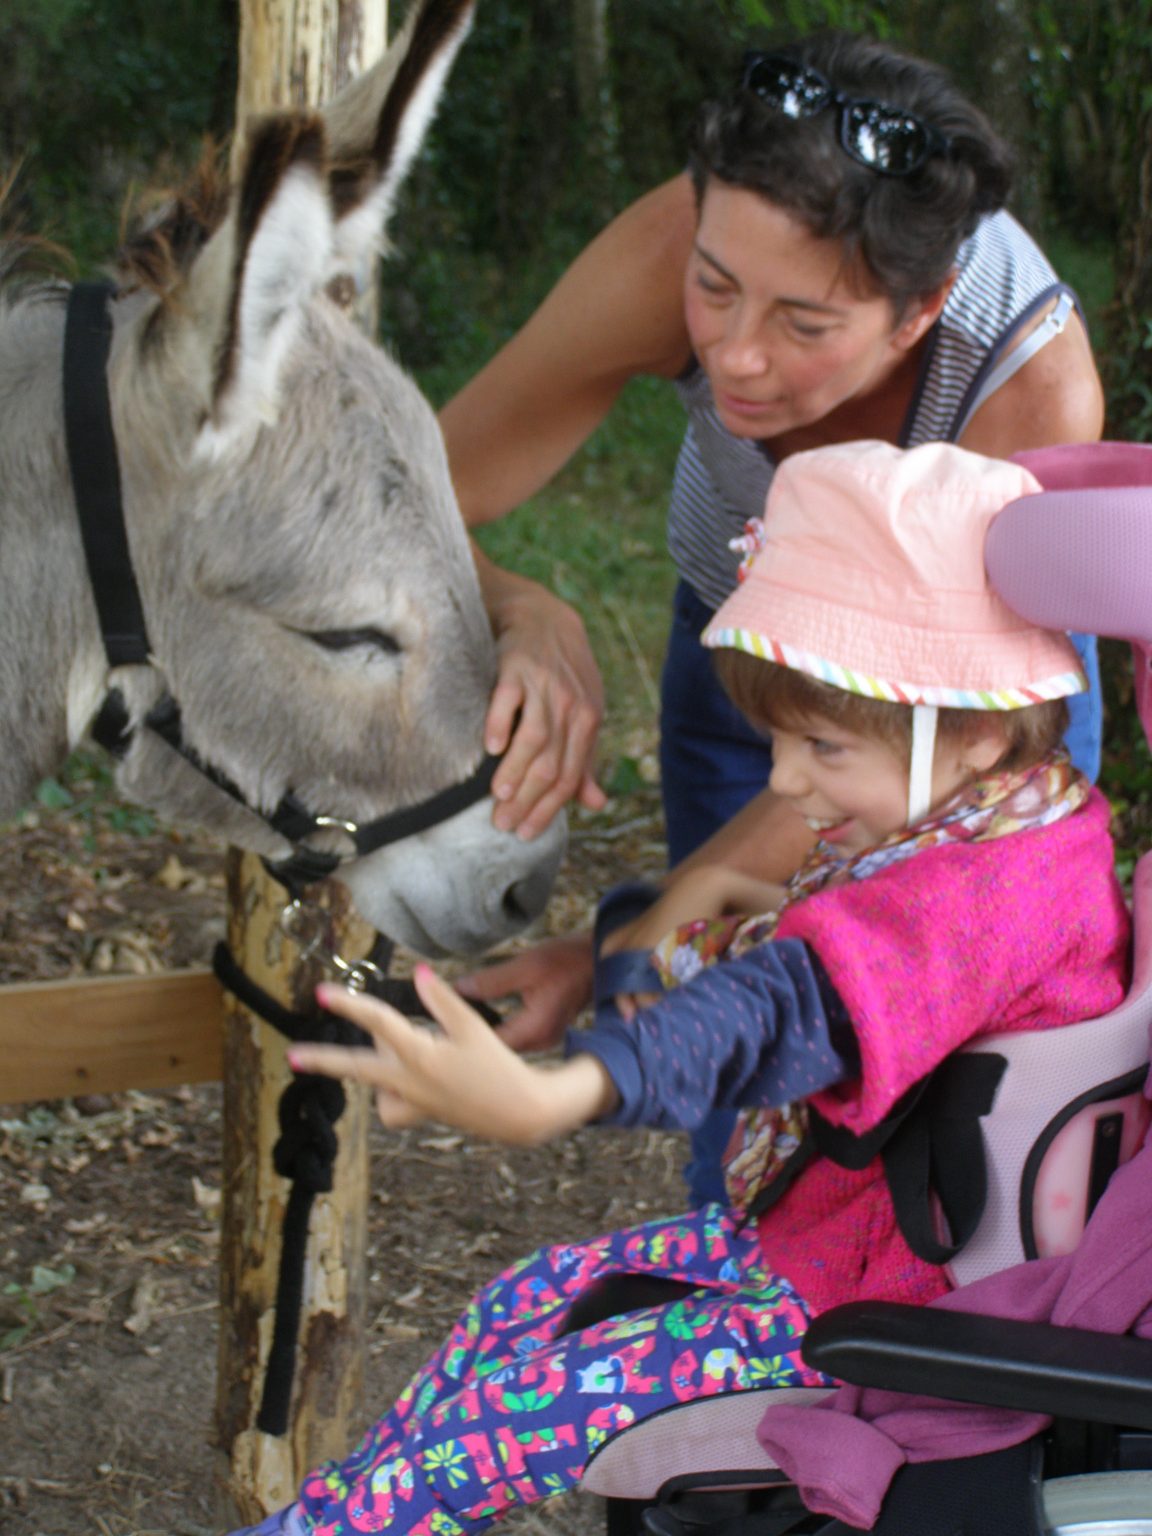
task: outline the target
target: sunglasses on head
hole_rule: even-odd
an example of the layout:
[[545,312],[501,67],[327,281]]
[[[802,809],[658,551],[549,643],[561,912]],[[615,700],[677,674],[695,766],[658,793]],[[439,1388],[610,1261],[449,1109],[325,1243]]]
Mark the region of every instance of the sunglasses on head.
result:
[[950,147],[949,140],[938,129],[906,110],[875,100],[846,97],[833,89],[829,81],[818,71],[777,54],[750,51],[744,58],[741,86],[757,95],[765,104],[791,119],[809,118],[833,106],[837,109],[838,135],[842,149],[858,163],[882,175],[905,176],[917,171],[932,154],[945,154]]

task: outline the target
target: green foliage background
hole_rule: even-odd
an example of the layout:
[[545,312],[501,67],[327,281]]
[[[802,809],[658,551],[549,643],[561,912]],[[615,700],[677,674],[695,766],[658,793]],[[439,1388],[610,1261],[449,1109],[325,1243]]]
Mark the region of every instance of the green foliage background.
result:
[[[1109,434],[1152,439],[1152,0],[739,0],[609,0],[606,61],[591,100],[577,70],[579,0],[482,0],[473,36],[458,63],[425,156],[397,211],[382,296],[384,337],[441,402],[509,336],[588,237],[631,197],[681,168],[690,124],[700,101],[727,88],[744,48],[820,25],[867,30],[944,63],[1019,149],[1017,208],[1086,303],[1109,391]],[[238,0],[6,0],[0,15],[0,167],[17,172],[8,207],[27,228],[69,245],[82,271],[107,258],[116,242],[126,204],[144,182],[172,179],[196,157],[203,134],[228,134],[235,86]],[[485,535],[491,553],[550,584],[583,610],[609,681],[611,752],[629,761],[643,749],[671,579],[663,547],[664,502],[682,421],[670,390],[643,380],[630,387],[612,419],[547,493]],[[1140,823],[1152,793],[1146,749],[1130,722],[1126,656],[1110,648],[1106,664],[1111,711],[1109,789]],[[392,0],[394,26],[405,0]]]

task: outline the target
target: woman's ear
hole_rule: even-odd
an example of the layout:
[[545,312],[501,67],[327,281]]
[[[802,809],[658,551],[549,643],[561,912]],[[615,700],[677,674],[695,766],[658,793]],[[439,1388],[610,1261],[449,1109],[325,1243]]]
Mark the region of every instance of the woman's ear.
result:
[[956,280],[957,274],[954,269],[937,288],[912,300],[905,310],[893,335],[893,343],[898,349],[909,350],[918,343],[939,318]]

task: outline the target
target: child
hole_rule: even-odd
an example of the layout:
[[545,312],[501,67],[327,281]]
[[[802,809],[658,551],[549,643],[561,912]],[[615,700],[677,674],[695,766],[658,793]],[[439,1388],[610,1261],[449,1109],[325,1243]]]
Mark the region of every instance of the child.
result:
[[[879,1158],[853,1168],[812,1147],[815,1124],[862,1137],[951,1052],[981,1032],[1058,1027],[1114,1008],[1127,987],[1128,918],[1113,872],[1107,803],[1071,767],[1060,746],[1067,696],[1085,687],[1070,643],[1014,616],[989,589],[983,572],[983,534],[1002,505],[1039,487],[1024,469],[942,444],[907,451],[867,442],[799,453],[780,466],[743,580],[706,629],[726,687],[753,724],[773,735],[772,784],[821,836],[816,852],[785,893],[779,913],[744,921],[724,914],[747,894],[720,871],[703,871],[687,902],[677,886],[648,915],[656,933],[673,928],[643,965],[638,1009],[599,1008],[593,1028],[572,1034],[564,1063],[536,1065],[514,1055],[449,986],[421,966],[416,983],[442,1034],[416,1028],[384,1005],[325,986],[322,1002],[372,1032],[374,1051],[296,1046],[293,1066],[372,1082],[386,1125],[430,1117],[505,1142],[534,1143],[592,1121],[691,1127],[716,1105],[743,1108],[742,1135],[732,1166],[741,1208],[709,1207],[586,1242],[543,1250],[506,1271],[475,1298],[444,1345],[347,1461],[310,1475],[297,1503],[259,1528],[263,1533],[476,1532],[510,1508],[574,1487],[591,1452],[611,1432],[677,1401],[727,1389],[819,1384],[798,1353],[811,1316],[840,1301],[867,1296],[924,1302],[948,1289],[942,1268],[913,1252],[898,1223]],[[614,1271],[664,1277],[693,1287],[683,1298],[564,1335],[570,1306],[599,1277]]]

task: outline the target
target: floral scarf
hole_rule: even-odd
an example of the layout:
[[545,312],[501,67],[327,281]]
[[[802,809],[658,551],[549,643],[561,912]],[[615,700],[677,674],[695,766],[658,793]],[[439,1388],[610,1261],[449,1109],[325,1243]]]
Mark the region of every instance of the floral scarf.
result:
[[[1026,770],[989,775],[966,787],[932,818],[892,834],[880,844],[847,858],[832,846],[820,841],[790,882],[780,911],[757,916],[694,920],[673,930],[653,951],[652,962],[666,989],[685,983],[706,966],[726,957],[736,958],[773,938],[782,910],[792,903],[849,880],[862,880],[931,848],[992,840],[1050,824],[1074,813],[1089,797],[1090,786],[1063,751]],[[807,1128],[806,1104],[802,1102],[771,1108],[742,1108],[724,1157],[725,1186],[733,1207],[746,1208],[777,1175],[803,1142]]]

